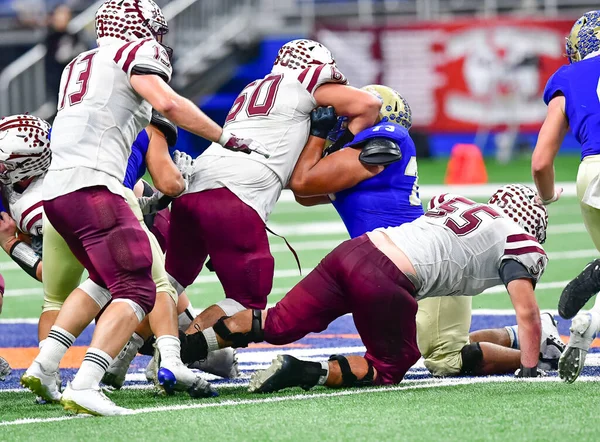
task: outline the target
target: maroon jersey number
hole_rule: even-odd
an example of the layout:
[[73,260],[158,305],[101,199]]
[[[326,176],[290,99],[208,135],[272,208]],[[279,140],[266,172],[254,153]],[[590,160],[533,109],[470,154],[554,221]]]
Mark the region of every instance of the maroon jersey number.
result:
[[[234,120],[245,106],[247,117],[264,116],[268,116],[274,106],[279,85],[283,77],[280,73],[268,76],[259,82],[250,83],[240,94],[236,99],[225,121],[226,124]],[[248,94],[251,87],[255,87],[250,99],[248,101]]]
[[443,224],[459,236],[467,235],[478,228],[482,221],[481,214],[484,213],[493,219],[501,217],[498,213],[491,208],[485,205],[476,206],[468,209],[460,213],[456,213],[455,218],[460,218],[463,222],[459,224],[451,215],[460,209],[453,204],[460,203],[458,202],[472,206],[476,203],[461,197],[456,197],[427,212],[425,215],[431,217],[447,217]]
[[[92,52],[79,59],[78,57],[69,63],[65,69],[67,70],[67,79],[63,90],[61,93],[59,110],[63,109],[65,104],[65,100],[68,96],[69,104],[72,106],[81,103],[88,90],[88,85],[90,77],[93,59],[97,52]],[[76,81],[72,82],[73,72],[78,70],[79,74]]]

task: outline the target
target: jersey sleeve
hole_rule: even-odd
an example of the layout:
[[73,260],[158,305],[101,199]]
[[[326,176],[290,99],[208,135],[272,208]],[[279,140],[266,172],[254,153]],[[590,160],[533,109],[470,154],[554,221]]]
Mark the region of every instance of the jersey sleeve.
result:
[[329,83],[335,83],[344,85],[348,83],[346,78],[335,66],[327,64],[318,65],[310,66],[303,70],[298,77],[298,80],[311,95],[312,97],[317,89],[324,84]]
[[567,79],[565,74],[566,66],[560,68],[551,76],[546,85],[543,96],[543,100],[547,106],[552,99],[558,93],[562,93],[562,95],[566,95],[567,93],[568,84]]
[[158,75],[166,82],[170,81],[172,73],[172,67],[166,50],[155,40],[151,38],[134,41],[125,44],[118,50],[114,58],[115,63],[126,73],[129,79],[133,74],[144,75]]
[[530,275],[534,282],[538,282],[542,275],[546,267],[548,260],[547,256],[544,250],[534,237],[525,233],[515,233],[507,236],[504,248],[504,252],[500,264],[508,260],[513,260],[523,265]]
[[[432,197],[428,204],[427,210],[433,210],[446,203],[452,200],[458,199],[461,200],[466,200],[466,198],[456,194],[449,193],[445,193]],[[470,200],[467,200],[474,204],[476,203]]]

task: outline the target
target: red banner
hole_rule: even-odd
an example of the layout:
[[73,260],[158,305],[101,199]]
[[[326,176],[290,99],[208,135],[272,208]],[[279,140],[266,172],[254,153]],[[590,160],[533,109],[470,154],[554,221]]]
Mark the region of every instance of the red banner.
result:
[[568,62],[564,54],[565,39],[574,21],[569,20],[498,19],[490,20],[473,19],[447,22],[421,23],[410,25],[354,29],[320,28],[316,37],[333,52],[339,67],[353,85],[360,86],[375,83],[385,84],[399,91],[408,101],[413,111],[414,125],[436,131],[474,131],[481,128],[496,129],[515,127],[525,130],[538,130],[545,116],[546,107],[541,98],[547,80],[560,66]]

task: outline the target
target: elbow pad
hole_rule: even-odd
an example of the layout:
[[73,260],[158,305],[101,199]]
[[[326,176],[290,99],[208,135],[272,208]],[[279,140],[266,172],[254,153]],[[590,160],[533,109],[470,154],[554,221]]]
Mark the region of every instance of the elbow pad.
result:
[[386,138],[373,138],[375,139],[370,139],[365,143],[359,156],[359,160],[364,164],[370,166],[386,166],[402,159],[402,154],[399,145],[395,142]]
[[24,271],[37,280],[37,268],[41,263],[41,259],[37,253],[26,243],[22,241],[17,241],[10,250],[9,255]]
[[168,143],[169,147],[173,147],[176,143],[178,138],[177,126],[165,117],[155,110],[153,108],[150,124],[151,124],[163,133]]

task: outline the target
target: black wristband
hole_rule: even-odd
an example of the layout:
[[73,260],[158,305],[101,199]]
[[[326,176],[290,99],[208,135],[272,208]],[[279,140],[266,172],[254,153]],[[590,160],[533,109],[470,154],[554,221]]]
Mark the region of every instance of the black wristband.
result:
[[531,367],[532,368],[525,367],[521,365],[521,371],[520,373],[521,377],[537,377],[538,375],[538,370],[537,366]]
[[24,271],[37,280],[37,270],[38,266],[42,262],[38,254],[26,243],[22,241],[16,241],[11,248],[9,252],[9,255]]

